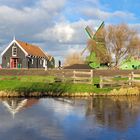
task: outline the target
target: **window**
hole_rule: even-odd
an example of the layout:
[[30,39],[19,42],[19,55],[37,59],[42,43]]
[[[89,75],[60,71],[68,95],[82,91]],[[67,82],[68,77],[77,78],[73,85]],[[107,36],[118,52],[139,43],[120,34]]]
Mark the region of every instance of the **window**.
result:
[[14,46],[12,48],[12,56],[17,56],[17,48],[18,47]]
[[40,59],[40,65],[42,65],[42,59]]

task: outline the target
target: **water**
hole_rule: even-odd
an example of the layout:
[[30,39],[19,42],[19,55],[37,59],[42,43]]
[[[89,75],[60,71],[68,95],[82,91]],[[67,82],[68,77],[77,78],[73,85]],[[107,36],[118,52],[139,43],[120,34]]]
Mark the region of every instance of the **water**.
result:
[[99,98],[92,98],[82,99],[78,98],[74,99],[56,98],[49,98],[33,99],[35,98],[27,99],[0,99],[0,140],[140,140],[140,97],[126,97],[104,98]]

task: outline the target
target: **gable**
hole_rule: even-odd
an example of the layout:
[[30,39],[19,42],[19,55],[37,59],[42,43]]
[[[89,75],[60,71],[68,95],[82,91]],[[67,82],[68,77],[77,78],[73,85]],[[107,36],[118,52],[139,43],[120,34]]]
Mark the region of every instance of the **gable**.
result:
[[13,40],[6,48],[1,54],[2,57],[10,47],[15,43],[16,43],[16,45],[26,54],[24,55],[28,55],[28,54],[20,45],[16,40]]

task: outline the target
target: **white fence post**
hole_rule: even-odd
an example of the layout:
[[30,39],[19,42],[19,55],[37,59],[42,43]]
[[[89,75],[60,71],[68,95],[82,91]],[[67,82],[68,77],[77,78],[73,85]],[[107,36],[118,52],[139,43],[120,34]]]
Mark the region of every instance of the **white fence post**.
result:
[[93,82],[93,70],[91,70],[91,85]]

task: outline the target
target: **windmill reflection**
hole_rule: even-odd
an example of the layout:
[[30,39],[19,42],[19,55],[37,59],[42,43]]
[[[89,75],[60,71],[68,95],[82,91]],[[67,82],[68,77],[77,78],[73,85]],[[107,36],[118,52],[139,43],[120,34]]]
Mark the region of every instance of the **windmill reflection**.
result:
[[14,98],[5,98],[7,99],[2,99],[2,103],[12,115],[13,117],[14,118],[16,114],[17,113],[21,111],[25,108],[29,107],[37,103],[38,101],[38,99],[28,99]]
[[129,97],[122,97],[98,98],[93,98],[93,99],[88,101],[87,110],[86,109],[86,114],[87,118],[89,115],[92,119],[91,115],[95,116],[93,117],[97,122],[99,124],[113,128],[121,130],[124,130],[131,126],[135,123],[138,118],[140,114],[139,115],[140,110],[139,105],[140,107],[140,97],[134,96],[136,97],[132,97],[133,96]]

